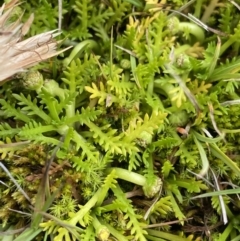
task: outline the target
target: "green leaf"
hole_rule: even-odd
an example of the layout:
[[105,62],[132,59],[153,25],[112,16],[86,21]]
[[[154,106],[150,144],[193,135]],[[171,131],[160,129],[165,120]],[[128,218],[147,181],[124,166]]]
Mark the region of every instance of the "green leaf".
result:
[[162,170],[161,170],[164,176],[164,178],[167,178],[168,177],[170,172],[175,169],[173,167],[173,166],[169,160],[165,161],[162,167]]
[[240,193],[240,189],[238,188],[235,189],[225,190],[211,192],[204,194],[199,195],[192,198],[191,199],[203,198],[208,197],[223,195],[239,194]]
[[203,147],[200,142],[199,142],[195,136],[193,137],[194,139],[194,141],[197,146],[198,149],[201,157],[202,163],[202,168],[199,174],[201,176],[202,176],[206,175],[209,169],[209,162],[207,156]]
[[232,171],[236,173],[239,177],[240,175],[240,170],[236,163],[237,162],[234,162],[227,156],[221,151],[215,143],[211,143],[209,144],[210,148],[210,149],[213,155],[223,161],[228,167],[232,169]]
[[[37,101],[37,99],[32,100],[30,95],[29,94],[26,98],[22,93],[20,95],[16,94],[13,94],[14,97],[19,101],[18,104],[18,105],[23,106],[22,111],[26,111],[27,115],[34,115],[38,116],[43,120],[47,122],[45,123],[50,123],[51,121],[51,117],[46,114],[45,111],[43,111],[42,107],[39,107]],[[24,121],[26,122],[30,121],[28,120],[29,121]]]
[[38,229],[31,228],[27,228],[24,232],[19,235],[16,239],[13,240],[16,241],[30,241],[34,240],[34,239],[38,234],[42,232],[42,229],[38,228]]
[[185,215],[182,212],[174,197],[172,192],[171,191],[167,191],[167,195],[171,197],[172,208],[175,214],[175,215],[182,224],[183,222],[184,221],[181,221],[185,219]]

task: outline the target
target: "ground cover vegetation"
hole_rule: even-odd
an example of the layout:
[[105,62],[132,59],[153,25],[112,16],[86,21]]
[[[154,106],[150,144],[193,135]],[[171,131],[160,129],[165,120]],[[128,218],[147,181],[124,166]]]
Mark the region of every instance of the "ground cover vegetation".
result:
[[129,240],[142,241],[188,241],[211,240],[215,241],[240,240],[240,187],[240,118],[239,75],[240,65],[240,9],[238,1],[216,0],[168,0],[72,0],[68,1],[30,0],[17,5],[10,20],[14,21],[23,13],[23,23],[33,11],[35,16],[27,36],[32,36],[61,27],[60,49],[71,46],[67,51],[24,72],[13,76],[10,81],[3,83],[0,90],[0,151],[1,155],[0,188],[0,240],[28,241],[33,240],[125,241]]

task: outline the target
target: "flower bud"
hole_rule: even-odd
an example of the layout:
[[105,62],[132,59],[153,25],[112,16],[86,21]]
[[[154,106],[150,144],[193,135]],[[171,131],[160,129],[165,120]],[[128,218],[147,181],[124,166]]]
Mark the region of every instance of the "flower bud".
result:
[[32,90],[36,90],[36,91],[40,90],[43,85],[44,82],[42,74],[38,71],[31,70],[24,74],[23,75],[23,84],[27,89]]

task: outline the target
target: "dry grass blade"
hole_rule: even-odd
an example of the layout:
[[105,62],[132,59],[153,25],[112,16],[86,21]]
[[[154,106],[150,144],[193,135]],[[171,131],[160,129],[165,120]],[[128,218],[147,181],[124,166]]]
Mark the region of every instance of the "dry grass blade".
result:
[[14,8],[19,4],[17,0],[11,0],[7,5],[3,5],[0,10],[0,67],[0,81],[2,82],[10,77],[15,74],[23,71],[27,68],[47,59],[57,55],[62,52],[66,50],[65,49],[58,51],[57,50],[58,41],[54,38],[60,34],[60,33],[55,30],[40,34],[29,38],[25,40],[22,40],[23,36],[27,33],[30,27],[33,20],[33,16],[32,14],[25,24],[21,23],[21,16],[13,23],[9,22],[14,13],[13,12]]

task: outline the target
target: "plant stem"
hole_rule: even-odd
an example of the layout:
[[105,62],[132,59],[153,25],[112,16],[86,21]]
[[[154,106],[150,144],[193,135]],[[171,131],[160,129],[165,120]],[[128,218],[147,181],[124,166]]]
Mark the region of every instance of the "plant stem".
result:
[[189,33],[193,35],[197,40],[197,41],[202,42],[204,41],[205,37],[205,35],[203,29],[194,23],[186,22],[180,22],[178,27],[179,29],[179,31],[183,32],[187,29],[188,29]]
[[148,183],[148,179],[144,176],[134,172],[132,172],[122,168],[108,168],[107,171],[107,173],[112,172],[110,171],[115,170],[115,173],[117,177],[123,180],[142,186],[144,192],[147,197],[152,197],[156,195],[159,191],[162,186],[162,183],[161,179],[156,176],[152,175],[151,179],[151,183]]
[[175,240],[178,241],[187,241],[188,239],[180,237],[180,236],[175,235],[161,231],[154,230],[150,229],[147,229],[148,234],[156,237],[165,239],[171,241]]
[[231,168],[233,172],[234,172],[238,175],[240,175],[240,170],[236,163],[234,162],[219,149],[215,143],[209,143],[210,149],[213,155],[218,158],[222,160],[227,166]]
[[224,232],[221,234],[218,240],[220,241],[224,241],[227,240],[227,239],[231,232],[233,228],[233,224],[234,223],[230,222],[227,227],[228,228],[225,228]]
[[207,6],[205,11],[201,19],[201,20],[203,23],[207,23],[211,15],[216,7],[218,3],[218,0],[212,0],[210,4]]
[[102,241],[107,241],[110,234],[110,233],[107,227],[106,226],[101,224],[94,213],[92,215],[93,219],[92,224],[96,231],[96,235],[99,240]]
[[117,230],[113,228],[114,227],[110,225],[101,218],[99,218],[100,222],[105,226],[106,226],[112,235],[118,239],[116,240],[123,241],[128,241],[128,238],[127,238],[123,235]]
[[174,85],[170,83],[169,82],[169,81],[165,83],[158,83],[156,79],[154,84],[155,90],[155,92],[159,93],[159,90],[158,89],[162,90],[167,96],[168,98],[171,102],[172,106],[175,106],[175,102],[173,100],[172,102],[173,96],[174,98],[176,94],[175,92],[171,93],[171,91],[175,89]]
[[102,190],[103,189],[99,189],[89,201],[83,206],[81,210],[80,210],[75,214],[73,218],[70,219],[69,223],[75,226],[79,221],[83,219],[84,215],[85,215],[89,212],[92,207],[94,207],[94,206],[98,200],[98,196],[101,194]]
[[201,14],[201,9],[203,2],[203,0],[197,0],[195,7],[194,16],[199,19]]
[[144,176],[134,172],[132,172],[122,168],[108,168],[107,171],[107,173],[109,173],[113,170],[115,170],[115,173],[117,177],[121,179],[135,184],[140,186],[144,186],[145,185],[147,180]]

